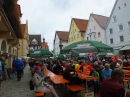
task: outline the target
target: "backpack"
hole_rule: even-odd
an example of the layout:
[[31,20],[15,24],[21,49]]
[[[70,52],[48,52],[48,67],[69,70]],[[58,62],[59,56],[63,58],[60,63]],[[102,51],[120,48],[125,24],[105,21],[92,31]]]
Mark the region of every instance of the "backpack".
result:
[[29,81],[29,84],[30,90],[34,90],[34,85],[32,79]]

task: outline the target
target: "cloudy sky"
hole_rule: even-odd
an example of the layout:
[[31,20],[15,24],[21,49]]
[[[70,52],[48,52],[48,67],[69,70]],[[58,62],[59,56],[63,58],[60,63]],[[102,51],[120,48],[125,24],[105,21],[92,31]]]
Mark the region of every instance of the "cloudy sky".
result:
[[42,38],[45,37],[46,41],[49,45],[49,49],[52,50],[53,48],[53,43],[55,32],[59,30],[62,31],[69,31],[70,24],[71,20],[71,18],[78,18],[85,19],[89,19],[90,12],[91,13],[98,14],[106,16],[109,16],[114,4],[115,0],[19,0],[19,2],[18,2],[21,6],[21,10],[23,14],[22,19],[21,18],[22,23],[26,23],[26,20],[28,20],[29,26],[29,34],[41,34]]

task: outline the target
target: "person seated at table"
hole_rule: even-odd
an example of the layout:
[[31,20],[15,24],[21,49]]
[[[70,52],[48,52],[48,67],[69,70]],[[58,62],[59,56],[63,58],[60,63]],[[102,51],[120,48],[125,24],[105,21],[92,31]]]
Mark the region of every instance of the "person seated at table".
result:
[[65,71],[63,73],[63,78],[69,80],[70,81],[69,84],[80,84],[80,79],[76,76],[76,72],[75,72],[71,70],[71,66],[69,65],[67,65]]
[[34,90],[37,92],[42,92],[46,93],[47,97],[53,97],[51,96],[58,97],[59,97],[56,92],[52,85],[47,84],[49,83],[44,82],[44,80],[46,76],[42,77],[40,76],[41,68],[40,66],[36,66],[35,69],[36,72],[35,73],[32,79],[34,86]]
[[107,78],[111,78],[111,75],[112,69],[110,69],[110,64],[106,63],[105,66],[105,67],[102,71],[102,75],[103,79]]
[[127,60],[127,65],[125,66],[130,66],[130,59]]
[[66,66],[65,61],[63,61],[61,65],[65,68]]
[[83,60],[83,64],[80,68],[79,72],[84,74],[88,76],[89,76],[92,69],[92,68],[91,64],[90,66],[88,61],[87,64],[85,60]]
[[93,80],[94,86],[94,93],[99,93],[99,82],[100,76],[98,72],[94,69],[92,71],[92,76],[96,77],[98,79]]
[[130,91],[129,91],[127,92],[126,93],[126,97],[130,97]]
[[100,90],[100,97],[125,97],[125,90],[123,86],[121,84],[123,81],[125,75],[123,70],[120,68],[116,68],[112,71],[111,76],[111,78],[107,78],[103,80]]
[[56,65],[53,69],[53,72],[56,74],[61,74],[63,71],[63,69],[59,62],[58,61]]

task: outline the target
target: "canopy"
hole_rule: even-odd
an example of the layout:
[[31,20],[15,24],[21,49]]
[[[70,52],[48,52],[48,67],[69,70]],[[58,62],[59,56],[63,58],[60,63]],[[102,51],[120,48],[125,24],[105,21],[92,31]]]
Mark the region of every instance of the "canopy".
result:
[[97,52],[108,52],[106,51],[111,52],[113,52],[113,48],[103,43],[96,41],[92,41],[85,40],[81,41],[71,44],[63,49],[62,52],[63,53],[75,52],[76,53],[82,53]]
[[110,57],[118,55],[117,53],[113,52],[100,52],[98,55],[98,56],[103,57]]
[[52,57],[53,55],[49,50],[45,50],[41,48],[42,49],[38,49],[36,50],[32,53],[30,53],[30,57]]
[[120,49],[120,51],[125,50],[130,50],[130,46],[124,46],[124,47]]

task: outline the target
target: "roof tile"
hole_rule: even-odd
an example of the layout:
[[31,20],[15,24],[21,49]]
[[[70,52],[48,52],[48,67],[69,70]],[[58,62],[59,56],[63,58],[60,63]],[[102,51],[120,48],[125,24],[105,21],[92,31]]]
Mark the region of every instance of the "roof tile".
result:
[[87,27],[88,21],[89,20],[82,19],[72,18],[79,29],[81,31],[85,32]]
[[94,18],[101,28],[105,29],[106,26],[108,21],[109,17],[104,16],[95,14],[91,14],[92,17]]
[[66,41],[68,40],[69,32],[65,31],[56,31],[57,36],[58,34],[59,39]]

